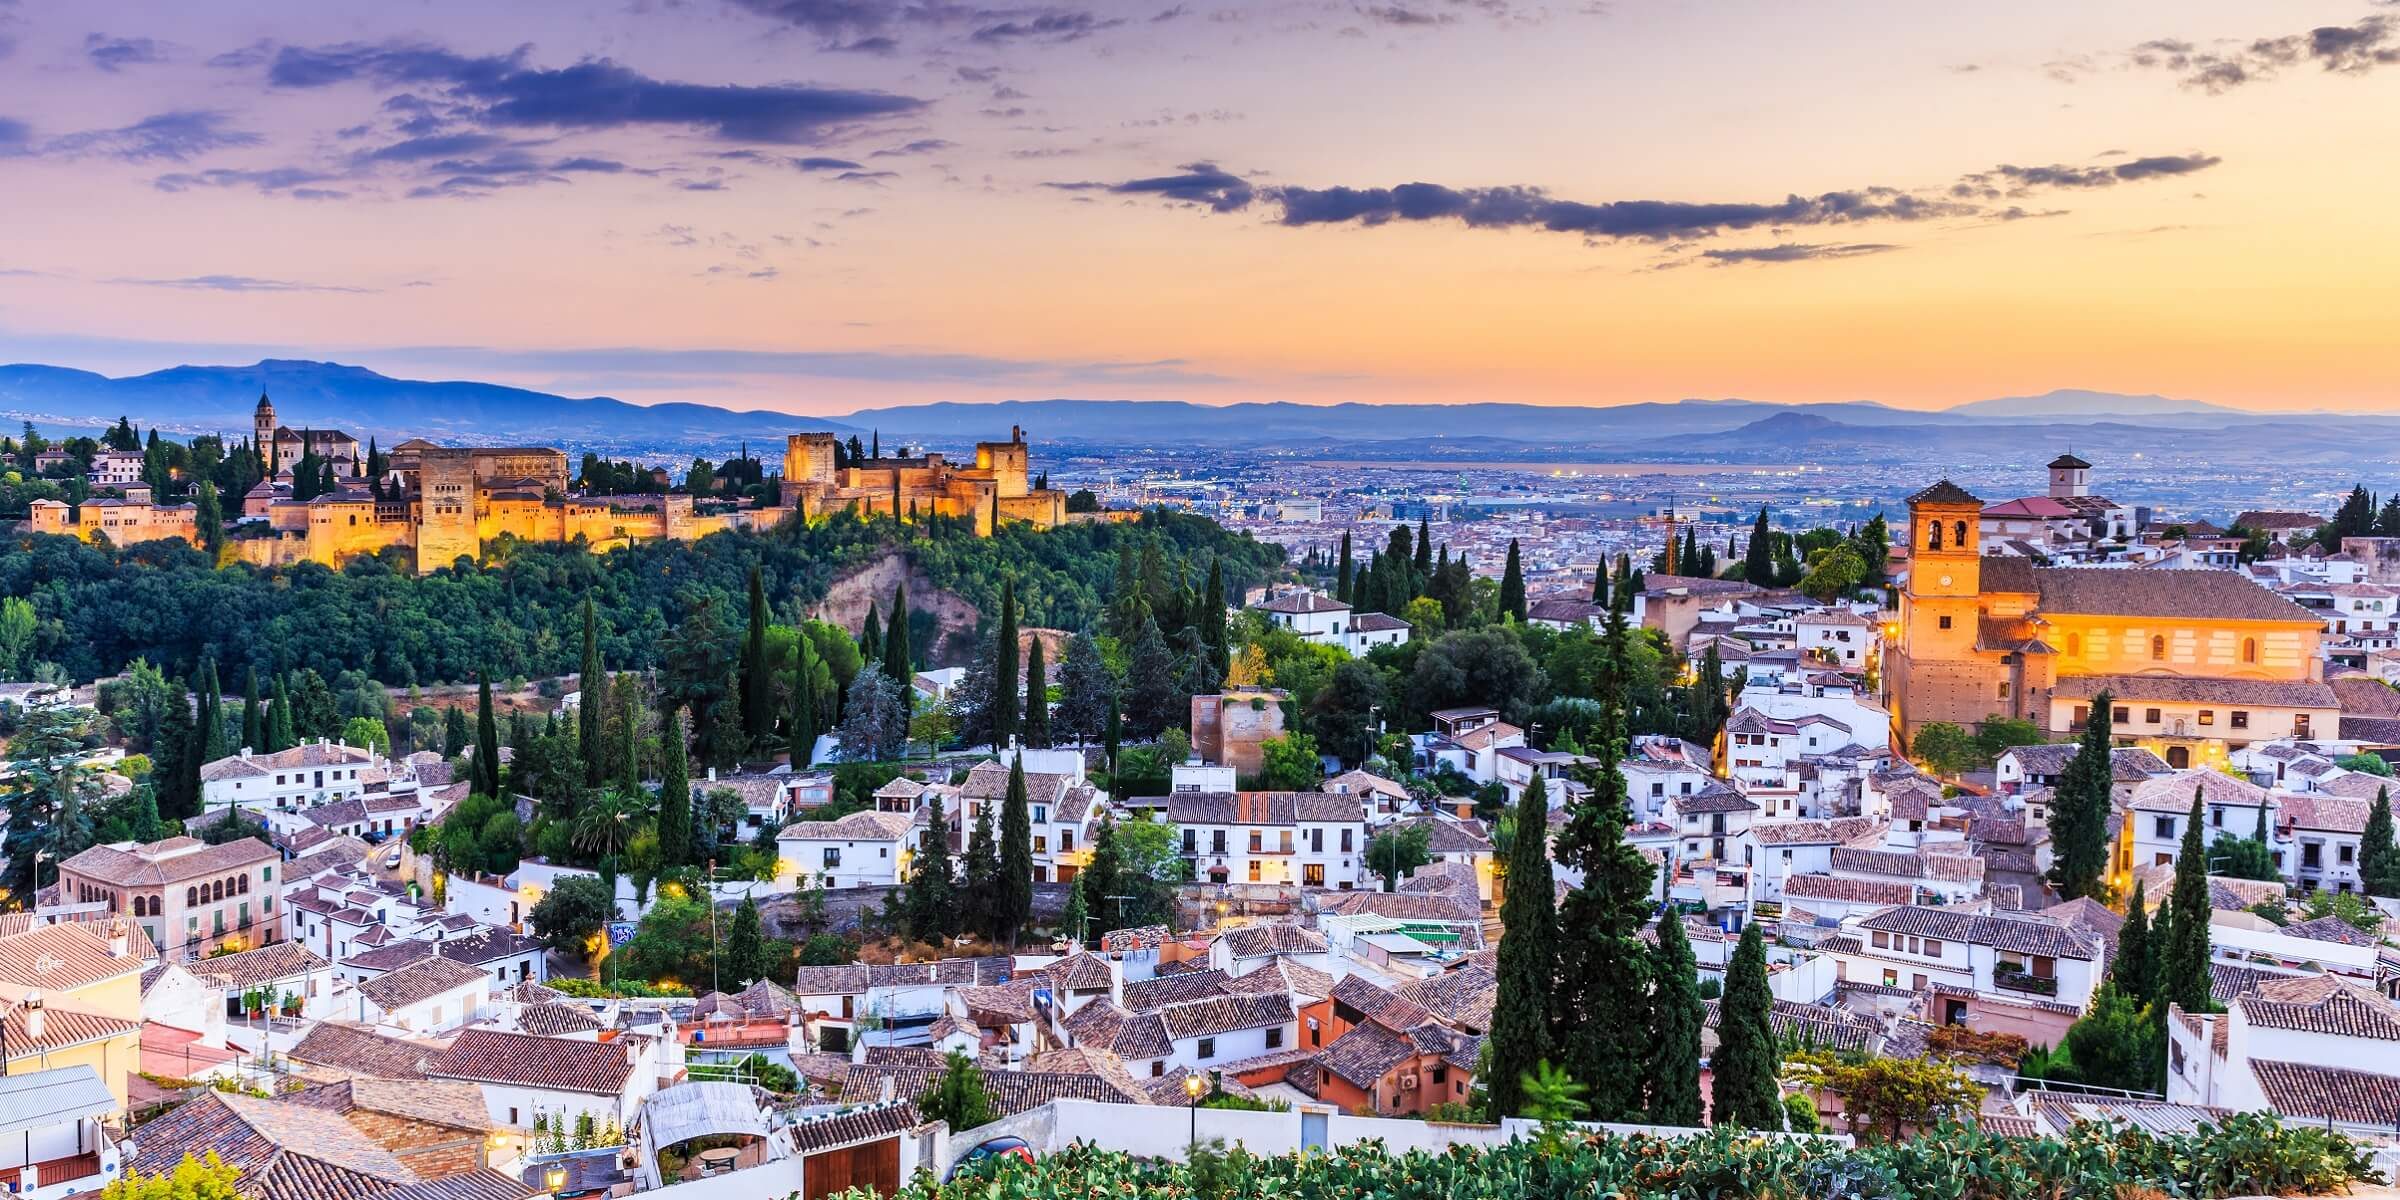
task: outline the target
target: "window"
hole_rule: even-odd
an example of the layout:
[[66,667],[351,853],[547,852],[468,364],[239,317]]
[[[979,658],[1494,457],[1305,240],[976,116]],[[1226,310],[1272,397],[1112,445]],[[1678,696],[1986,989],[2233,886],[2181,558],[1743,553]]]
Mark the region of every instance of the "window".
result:
[[1037,854],[1047,853],[1048,847],[1048,836],[1038,834],[1033,837],[1033,852]]
[[2163,661],[2166,657],[2166,639],[2159,635],[2154,635],[2151,640],[2151,648],[2150,657],[2155,661]]
[[1046,823],[1048,819],[1046,806],[1037,805],[1033,807],[1032,823],[1037,824]]
[[[2008,681],[2004,680],[1998,683],[1997,688],[1997,698],[2003,700],[2008,699],[2010,694],[2010,685]],[[1812,737],[1810,745],[1814,745],[1814,740]]]
[[1256,859],[1251,859],[1248,864],[1248,878],[1250,882],[1262,882],[1262,862]]
[[1938,957],[1943,953],[1944,943],[1937,939],[1927,938],[1922,945],[1922,953],[1927,956]]
[[2176,837],[2175,818],[2171,816],[2156,816],[2154,820],[2154,836],[2163,840],[2170,840]]
[[1340,831],[1340,850],[1345,853],[1351,852],[1353,848],[1353,829],[1346,827]]
[[2069,633],[2066,638],[2067,653],[2071,656],[2080,656],[2082,652],[2082,636],[2078,633]]
[[2294,715],[2293,726],[2293,732],[2296,737],[2305,738],[2310,735],[2310,715],[2306,713],[2300,713]]
[[1883,931],[1874,931],[1872,935],[1872,945],[1877,948],[1890,948],[1890,938],[1888,933]]
[[2078,705],[2073,707],[2071,714],[2071,727],[2080,728],[2089,721],[2090,712],[2088,706]]
[[1294,838],[1293,831],[1288,829],[1280,831],[1279,844],[1279,852],[1287,855],[1292,853],[1294,849]]
[[1227,831],[1219,829],[1212,831],[1212,853],[1222,855],[1227,852]]
[[1938,617],[1938,627],[1943,630],[1948,630],[1952,628],[1953,620],[1951,615],[1945,614]]
[[2245,638],[2241,647],[2241,661],[2245,663],[2256,663],[2258,659],[2258,646],[2255,638]]
[[1284,1032],[1281,1026],[1267,1029],[1265,1046],[1269,1049],[1276,1049],[1282,1047],[1284,1039]]
[[1323,841],[1323,829],[1320,827],[1309,829],[1310,853],[1322,853],[1324,848]]
[[518,1109],[511,1106],[508,1110],[508,1124],[514,1126],[518,1124]]
[[2156,724],[2160,723],[2162,715],[2161,709],[2154,707],[2145,709],[2145,723]]
[[1937,520],[1929,523],[1929,530],[1927,544],[1928,550],[1941,550],[1943,546],[1943,532],[1941,523]]
[[1215,1057],[1215,1041],[1213,1037],[1200,1038],[1197,1044],[1196,1057],[1204,1060]]
[[1954,522],[1954,538],[1955,548],[1962,550],[1968,548],[1969,541],[1966,522],[1961,520]]
[[822,866],[826,868],[838,868],[841,864],[841,850],[837,847],[828,847],[823,850],[822,857]]
[[1253,854],[1263,853],[1263,830],[1253,829],[1249,831],[1249,852]]
[[2198,713],[2198,724],[2202,726],[2213,726],[2215,722],[2215,712],[2211,709],[2201,709]]
[[2353,863],[2355,855],[2355,847],[2344,843],[2337,848],[2337,861],[2345,865]]
[[2249,722],[2249,713],[2245,710],[2233,710],[2230,714],[2230,727],[2237,729],[2247,729]]
[[1061,853],[1073,852],[1075,842],[1075,832],[1071,829],[1061,830],[1059,837],[1059,849]]
[[238,878],[238,890],[239,894],[247,895],[250,890],[250,882],[249,878],[246,874]]
[[2224,810],[2220,808],[2214,808],[2210,810],[2211,827],[2221,829],[2224,824]]
[[1197,852],[1197,829],[1187,827],[1182,830],[1183,853],[1187,856],[1195,856]]

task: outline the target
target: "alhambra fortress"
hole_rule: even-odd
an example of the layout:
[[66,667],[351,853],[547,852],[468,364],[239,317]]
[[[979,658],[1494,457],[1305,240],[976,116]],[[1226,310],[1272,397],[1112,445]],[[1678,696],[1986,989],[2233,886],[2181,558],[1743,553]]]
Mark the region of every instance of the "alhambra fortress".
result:
[[[658,538],[691,540],[728,529],[766,529],[794,515],[813,521],[839,511],[913,519],[933,515],[961,518],[986,537],[1006,521],[1050,528],[1067,520],[1064,492],[1032,486],[1025,433],[1013,427],[1008,441],[977,443],[973,465],[949,462],[940,453],[869,457],[837,467],[837,435],[827,432],[792,434],[786,441],[778,503],[755,506],[682,494],[589,494],[572,491],[567,452],[547,447],[445,447],[417,437],[394,446],[381,479],[368,479],[359,440],[339,430],[298,430],[279,424],[271,401],[262,394],[254,416],[254,436],[268,477],[241,499],[239,517],[252,533],[225,541],[234,560],[267,566],[313,561],[331,566],[393,546],[412,547],[421,575],[482,553],[485,543],[505,537],[534,542],[570,542],[579,537],[597,551]],[[29,529],[124,544],[170,537],[203,545],[195,504],[157,504],[145,485],[128,484],[122,497],[94,498],[77,507],[46,500],[31,504]],[[336,487],[306,500],[293,500],[293,469],[305,456],[330,463]]]

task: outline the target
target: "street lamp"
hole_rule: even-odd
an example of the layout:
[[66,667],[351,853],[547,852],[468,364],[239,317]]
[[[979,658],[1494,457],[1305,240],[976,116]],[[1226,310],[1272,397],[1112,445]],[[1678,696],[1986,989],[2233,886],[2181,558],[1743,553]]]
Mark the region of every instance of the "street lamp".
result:
[[1201,1099],[1207,1089],[1207,1081],[1199,1074],[1188,1070],[1183,1086],[1186,1093],[1190,1100],[1191,1129],[1189,1146],[1187,1150],[1187,1161],[1197,1154],[1197,1111]]

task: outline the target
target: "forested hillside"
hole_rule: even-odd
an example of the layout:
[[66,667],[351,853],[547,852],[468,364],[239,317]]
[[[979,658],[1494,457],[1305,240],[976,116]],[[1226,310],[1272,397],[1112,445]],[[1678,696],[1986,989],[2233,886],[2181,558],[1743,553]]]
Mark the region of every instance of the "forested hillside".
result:
[[30,598],[37,619],[27,663],[54,663],[77,681],[117,672],[138,656],[177,675],[212,657],[227,678],[309,667],[327,675],[354,668],[394,686],[466,680],[487,669],[496,678],[574,671],[580,655],[578,607],[589,594],[600,609],[605,660],[619,670],[655,667],[666,631],[713,595],[727,613],[742,611],[751,566],[759,565],[778,621],[799,617],[840,575],[892,549],[905,553],[934,584],[967,600],[992,620],[1004,577],[1012,577],[1025,624],[1080,629],[1099,617],[1109,598],[1120,545],[1159,541],[1168,561],[1188,563],[1197,589],[1211,556],[1221,563],[1229,596],[1265,581],[1282,564],[1282,551],[1193,516],[1157,511],[1134,523],[1080,524],[1043,532],[1016,526],[982,539],[957,522],[936,519],[905,527],[838,516],[809,527],[719,534],[692,543],[650,542],[598,556],[575,546],[498,544],[482,568],[414,577],[403,554],[354,560],[338,570],[309,563],[275,570],[213,565],[208,555],[171,541],[110,549],[63,537],[20,535],[0,553],[0,597]]

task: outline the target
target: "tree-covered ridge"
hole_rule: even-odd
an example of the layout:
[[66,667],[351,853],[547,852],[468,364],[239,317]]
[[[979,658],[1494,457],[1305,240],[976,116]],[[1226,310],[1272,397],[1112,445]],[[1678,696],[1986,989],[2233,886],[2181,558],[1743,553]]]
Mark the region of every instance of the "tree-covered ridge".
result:
[[842,516],[768,531],[719,533],[695,542],[650,541],[598,556],[577,545],[497,544],[480,568],[413,576],[401,551],[353,560],[338,570],[308,563],[281,568],[215,567],[208,555],[173,541],[114,548],[55,536],[21,535],[0,552],[0,597],[28,598],[37,620],[29,662],[53,662],[77,680],[112,674],[139,657],[179,674],[208,657],[236,676],[251,665],[268,674],[307,666],[329,676],[353,668],[393,686],[573,672],[581,659],[579,606],[588,595],[599,608],[602,656],[616,670],[659,667],[668,630],[711,599],[728,615],[746,611],[749,571],[759,567],[771,605],[783,620],[820,599],[836,579],[883,553],[904,552],[924,575],[994,619],[1004,578],[1011,578],[1026,625],[1079,629],[1097,623],[1110,599],[1121,546],[1163,545],[1167,560],[1202,570],[1210,559],[1220,564],[1228,595],[1263,582],[1281,567],[1282,551],[1198,517],[1160,510],[1133,522],[1074,524],[1047,531],[1008,525],[988,539],[947,518],[907,525]]

